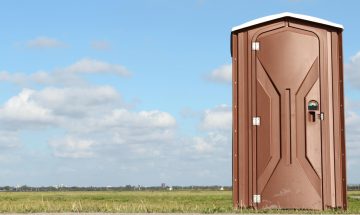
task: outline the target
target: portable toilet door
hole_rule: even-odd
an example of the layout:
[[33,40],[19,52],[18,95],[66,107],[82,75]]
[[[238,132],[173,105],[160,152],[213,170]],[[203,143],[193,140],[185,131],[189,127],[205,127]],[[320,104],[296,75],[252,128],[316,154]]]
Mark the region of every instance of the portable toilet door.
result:
[[329,208],[346,208],[346,183],[343,78],[342,47],[342,26],[319,18],[290,13],[282,13],[257,19],[233,28],[231,35],[231,44],[233,71],[233,198],[235,207],[312,209],[321,210]]

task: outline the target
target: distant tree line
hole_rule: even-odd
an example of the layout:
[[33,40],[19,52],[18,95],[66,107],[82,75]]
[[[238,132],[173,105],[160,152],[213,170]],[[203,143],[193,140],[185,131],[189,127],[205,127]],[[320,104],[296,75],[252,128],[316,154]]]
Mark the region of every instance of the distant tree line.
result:
[[40,191],[38,192],[51,191],[161,191],[184,190],[224,190],[231,191],[233,187],[229,186],[216,186],[218,185],[210,186],[151,186],[147,187],[139,185],[135,186],[134,185],[130,185],[114,187],[106,186],[108,187],[99,187],[91,186],[87,187],[71,186],[58,185],[52,186],[46,186],[36,187],[24,185],[20,186],[0,186],[0,192],[10,192],[8,191],[17,192],[35,192]]
[[[35,192],[58,191],[161,191],[184,190],[195,190],[193,191],[200,190],[218,190],[231,191],[233,186],[220,186],[216,185],[212,186],[151,186],[147,187],[139,185],[135,186],[134,185],[130,185],[114,187],[99,187],[91,186],[87,187],[71,186],[49,186],[35,187],[25,185],[21,186],[0,186],[0,192]],[[352,184],[347,186],[347,190],[360,190],[360,184]]]
[[356,191],[360,190],[360,184],[351,184],[347,186],[347,189],[350,190],[356,190]]

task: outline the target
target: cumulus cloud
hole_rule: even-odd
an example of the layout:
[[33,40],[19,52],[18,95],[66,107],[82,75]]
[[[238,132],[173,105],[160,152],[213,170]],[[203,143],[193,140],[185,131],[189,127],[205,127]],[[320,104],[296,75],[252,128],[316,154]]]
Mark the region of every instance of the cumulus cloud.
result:
[[111,46],[109,42],[105,41],[93,41],[91,44],[91,46],[93,49],[102,51],[111,49]]
[[[348,97],[345,102],[346,102],[345,108],[346,108],[345,114],[346,134],[347,161],[347,164],[350,177],[349,178],[349,183],[359,183],[353,178],[359,178],[360,174],[356,171],[352,170],[360,168],[360,160],[359,156],[360,152],[360,114],[359,110],[360,106],[360,102],[358,100]],[[345,77],[346,83],[349,83],[352,88],[358,90],[360,89],[360,52],[351,57],[350,62],[345,65]]]
[[38,37],[31,40],[30,40],[26,43],[27,47],[32,48],[55,48],[64,47],[66,46],[65,43],[62,42],[57,39],[43,36],[42,37]]
[[232,118],[231,107],[227,105],[223,104],[217,106],[213,108],[204,110],[202,116],[199,127],[203,134],[198,136],[193,137],[192,142],[192,148],[198,153],[203,156],[214,156],[216,155],[218,159],[223,159],[228,160],[232,155],[228,153],[231,146],[231,134]]
[[7,71],[0,71],[0,80],[3,81],[14,83],[18,85],[24,85],[27,81],[27,75],[26,75],[22,73],[11,73]]
[[360,156],[359,158],[360,150],[360,111],[359,113],[360,101],[358,100],[353,100],[346,97],[345,114],[346,147],[347,165],[348,167],[349,183],[359,183],[355,179],[360,177],[359,171],[353,171],[360,168]]
[[208,109],[204,111],[203,119],[201,124],[201,128],[205,130],[223,130],[227,131],[231,129],[232,123],[232,111],[230,106],[224,104],[216,107],[212,109]]
[[15,131],[11,131],[4,130],[0,131],[0,149],[2,150],[6,149],[13,148],[20,146],[20,141],[18,135],[19,134]]
[[194,144],[194,148],[197,152],[204,153],[211,153],[215,152],[216,154],[221,155],[220,151],[227,151],[227,147],[225,146],[229,146],[229,143],[231,143],[231,139],[229,135],[229,132],[225,132],[213,131],[214,132],[209,132],[203,137],[195,137],[193,138]]
[[113,87],[109,86],[99,86],[97,87],[66,87],[62,88],[48,87],[36,92],[32,95],[32,99],[46,108],[52,110],[53,114],[61,116],[70,116],[74,118],[85,117],[93,113],[98,113],[99,114],[109,107],[116,105],[122,105],[121,96]]
[[[106,115],[94,116],[80,120],[67,121],[70,125],[62,125],[70,133],[74,133],[81,137],[93,140],[93,143],[86,148],[87,152],[92,152],[92,156],[104,149],[99,149],[99,147],[106,147],[116,151],[117,146],[125,146],[129,150],[136,153],[154,152],[154,148],[158,145],[165,144],[170,141],[174,141],[174,130],[176,122],[174,117],[169,114],[169,113],[157,111],[146,111],[134,112],[124,109],[117,109]],[[77,148],[67,144],[61,144],[64,142],[59,142],[56,146],[57,152],[60,147],[67,152],[70,151],[75,153],[79,149],[80,151],[84,148]],[[71,154],[65,153],[60,156],[64,157]],[[109,151],[105,151],[105,155],[109,153]],[[59,153],[55,153],[55,155],[60,155]]]
[[115,89],[109,86],[102,86],[98,87],[93,87],[81,88],[77,87],[71,88],[57,88],[51,87],[40,90],[24,89],[17,95],[10,98],[0,109],[0,120],[5,123],[1,125],[2,127],[15,128],[26,128],[31,127],[36,128],[39,126],[48,126],[57,125],[68,120],[73,120],[86,117],[92,114],[102,114],[115,105],[121,105],[121,101],[120,96]]
[[354,179],[359,178],[360,175],[358,171],[354,171],[360,168],[360,160],[359,156],[360,152],[360,117],[358,113],[352,112],[348,112],[346,115],[346,140],[347,164],[349,179],[349,183],[357,183],[359,182]]
[[214,151],[214,147],[212,143],[213,142],[209,142],[204,139],[206,138],[198,137],[194,137],[193,142],[194,140],[194,146],[195,150],[201,153],[206,152],[210,152]]
[[215,69],[209,74],[208,79],[214,81],[224,83],[231,83],[232,79],[232,65],[230,64],[226,64],[228,65],[223,65],[220,67]]
[[53,148],[55,156],[76,158],[85,157],[91,157],[95,156],[98,147],[105,145],[132,145],[131,149],[135,152],[139,152],[144,145],[163,143],[173,140],[176,126],[176,120],[171,114],[157,110],[141,111],[130,111],[122,102],[119,94],[113,87],[107,86],[81,88],[79,87],[69,88],[58,88],[50,87],[39,90],[28,89],[24,89],[17,95],[10,98],[0,109],[0,118],[1,128],[6,131],[22,131],[28,129],[40,129],[46,127],[64,130],[67,135],[66,138],[51,139],[49,145]]
[[192,108],[186,107],[184,109],[183,107],[180,111],[180,115],[185,118],[196,118],[200,116],[201,116],[202,113],[199,111],[193,110]]
[[[110,74],[123,77],[131,74],[124,67],[102,61],[84,58],[68,66],[50,71],[39,71],[32,73],[13,73],[5,71],[0,72],[0,80],[17,84],[19,86],[26,86],[0,106],[0,148],[8,149],[20,146],[29,135],[33,135],[26,144],[30,147],[19,147],[23,152],[19,159],[24,156],[32,160],[34,156],[25,150],[43,147],[47,147],[51,150],[59,169],[70,167],[75,170],[73,175],[79,178],[83,175],[92,178],[101,171],[109,171],[105,175],[123,178],[130,174],[132,178],[138,178],[134,172],[138,171],[140,175],[148,175],[155,174],[162,175],[160,180],[170,180],[183,184],[193,184],[193,179],[178,179],[185,172],[199,178],[200,182],[205,176],[208,183],[216,183],[220,177],[215,177],[220,171],[222,176],[231,172],[231,108],[226,105],[220,105],[216,107],[201,111],[184,110],[183,116],[200,120],[194,134],[187,136],[181,133],[175,117],[170,113],[158,109],[144,110],[133,110],[123,100],[120,94],[114,87],[95,85],[86,81],[84,74]],[[36,135],[44,131],[44,136],[37,142]],[[38,151],[48,159],[47,151]],[[146,184],[159,180],[157,176],[152,181],[146,180]],[[55,174],[51,164],[50,175]],[[221,176],[221,181],[228,181]],[[200,172],[207,172],[207,174],[197,174]],[[41,156],[36,152],[36,157]],[[61,178],[67,178],[62,174]],[[45,172],[41,170],[38,174]],[[86,182],[82,180],[81,185]]]
[[[20,166],[28,162],[24,159],[33,159],[30,163],[40,170],[34,174],[31,178],[50,174],[45,181],[51,181],[51,176],[58,174],[55,181],[59,180],[63,183],[74,184],[74,178],[85,177],[77,182],[81,185],[87,184],[92,185],[106,183],[96,175],[100,174],[115,179],[110,184],[125,183],[141,183],[151,185],[158,182],[160,174],[162,180],[168,183],[187,184],[194,184],[194,177],[198,181],[202,181],[205,176],[207,184],[218,183],[219,179],[227,183],[223,176],[231,172],[231,131],[209,126],[204,129],[199,129],[194,136],[186,137],[179,133],[176,119],[172,114],[159,110],[145,110],[135,111],[127,108],[123,103],[118,92],[110,86],[93,86],[85,88],[81,87],[65,88],[46,87],[42,89],[24,89],[9,99],[0,109],[0,149],[9,149],[20,146],[21,133],[30,131],[39,132],[44,131],[48,143],[38,143],[35,137],[26,143],[29,147],[17,147],[23,150],[23,154],[13,154],[12,158],[17,157]],[[221,105],[210,109],[203,111],[199,127],[204,123],[205,115],[225,109],[226,105]],[[42,159],[49,159],[47,153],[37,148],[48,146],[54,159],[50,159],[49,162],[57,162],[48,165],[37,160]],[[71,175],[63,174],[62,170],[71,168]],[[148,175],[151,179],[141,180],[141,175]],[[7,113],[11,107],[16,107],[11,114]],[[184,177],[184,172],[192,176],[191,178]],[[53,131],[52,135],[48,135],[47,131]],[[124,182],[127,176],[131,181]],[[24,169],[25,173],[29,175],[29,171]],[[198,174],[205,171],[209,174]],[[33,150],[32,154],[26,150]],[[34,160],[33,155],[39,158]],[[77,110],[72,111],[72,106]],[[35,147],[35,152],[31,146]]]
[[[348,152],[350,157],[357,158],[360,153],[360,117],[359,113],[357,109],[353,109],[353,107],[358,107],[360,102],[356,102],[352,101],[354,102],[346,102],[348,103],[347,108],[347,110],[345,114],[346,132],[346,140]],[[359,164],[360,166],[360,159],[358,159]]]
[[105,122],[110,125],[117,125],[117,122],[120,120],[125,124],[141,126],[142,127],[158,127],[160,128],[165,127],[169,127],[175,126],[175,120],[170,114],[156,110],[152,111],[141,111],[135,114],[128,111],[129,110],[123,109],[115,109],[117,110],[113,110],[112,114],[108,116],[105,118]]
[[50,141],[49,145],[53,147],[54,151],[54,155],[57,157],[68,158],[87,158],[94,157],[95,153],[91,150],[91,146],[92,146],[96,143],[92,140],[84,139],[80,139],[75,137],[69,136],[64,137],[66,138],[62,138]]
[[347,82],[351,84],[350,85],[358,89],[360,89],[360,52],[358,52],[355,56],[351,57],[350,61],[349,63],[345,65],[345,77]]
[[55,121],[55,117],[52,115],[51,110],[44,107],[39,104],[35,101],[30,98],[36,91],[28,89],[24,89],[17,95],[11,98],[5,103],[3,107],[0,108],[0,115],[1,127],[10,129],[14,129],[22,127],[28,127],[26,128],[36,127],[42,125],[53,124]]
[[124,66],[120,65],[112,64],[105,62],[93,59],[89,59],[85,58],[80,60],[72,65],[64,69],[65,72],[74,73],[108,73],[117,75],[122,76],[128,76],[131,74],[130,73]]
[[112,64],[108,62],[88,58],[84,58],[77,61],[71,65],[67,67],[58,69],[51,71],[39,71],[31,73],[16,73],[5,71],[0,71],[0,81],[4,81],[13,83],[20,86],[30,87],[36,84],[48,86],[60,85],[61,86],[71,86],[86,85],[87,83],[83,77],[81,77],[81,74],[110,74],[115,75],[121,77],[126,77],[131,75],[131,72],[121,65],[117,64]]

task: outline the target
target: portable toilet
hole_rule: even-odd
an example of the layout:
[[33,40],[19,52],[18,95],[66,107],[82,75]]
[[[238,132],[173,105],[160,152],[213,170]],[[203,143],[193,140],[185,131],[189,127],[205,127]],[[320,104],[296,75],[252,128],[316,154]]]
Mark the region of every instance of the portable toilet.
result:
[[233,202],[235,207],[302,209],[311,209],[322,210],[330,208],[347,208],[346,191],[345,142],[342,37],[343,26],[321,19],[309,16],[290,13],[282,13],[257,19],[232,28],[231,37],[232,68],[233,74]]

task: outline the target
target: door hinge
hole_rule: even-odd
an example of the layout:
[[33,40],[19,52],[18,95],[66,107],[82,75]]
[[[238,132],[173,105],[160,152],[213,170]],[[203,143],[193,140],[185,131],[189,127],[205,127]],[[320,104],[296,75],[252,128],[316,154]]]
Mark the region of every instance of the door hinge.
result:
[[253,125],[258,126],[260,125],[260,117],[253,117],[252,122]]
[[252,50],[257,51],[260,49],[260,45],[259,42],[253,42],[252,45]]
[[261,203],[261,195],[257,194],[258,195],[253,195],[253,203]]
[[324,120],[324,113],[322,111],[319,115],[320,120]]

